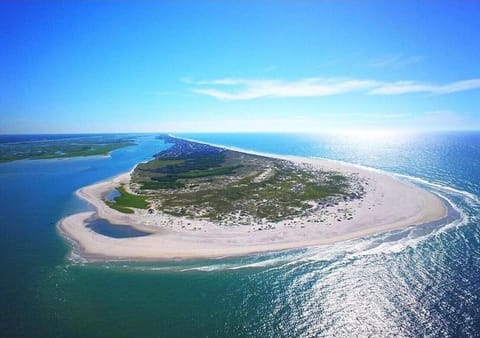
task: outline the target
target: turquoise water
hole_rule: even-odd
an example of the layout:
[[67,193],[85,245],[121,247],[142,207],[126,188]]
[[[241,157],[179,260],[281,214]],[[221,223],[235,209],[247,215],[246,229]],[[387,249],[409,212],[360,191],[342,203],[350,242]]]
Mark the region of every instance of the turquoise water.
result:
[[114,151],[109,159],[104,157],[58,160],[20,161],[0,165],[0,267],[3,275],[0,281],[0,331],[4,337],[23,336],[101,337],[270,336],[478,336],[480,331],[480,233],[479,229],[480,161],[480,133],[443,133],[437,134],[380,136],[376,137],[278,134],[194,134],[178,135],[209,142],[264,152],[324,157],[365,165],[399,174],[402,179],[412,181],[449,199],[461,216],[450,224],[408,229],[328,246],[230,259],[159,263],[88,263],[69,255],[69,245],[57,234],[56,223],[63,216],[91,208],[72,194],[78,188],[129,170],[136,163],[167,147],[152,135],[139,136],[139,145]]

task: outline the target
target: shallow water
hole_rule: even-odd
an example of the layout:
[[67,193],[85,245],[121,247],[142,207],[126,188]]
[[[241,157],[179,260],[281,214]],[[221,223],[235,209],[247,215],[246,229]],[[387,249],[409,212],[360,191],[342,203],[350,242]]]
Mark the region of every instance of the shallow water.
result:
[[129,263],[122,262],[86,263],[79,257],[69,257],[69,247],[57,233],[55,224],[63,215],[91,209],[72,194],[77,188],[129,170],[136,163],[167,147],[151,136],[142,137],[141,145],[114,151],[111,158],[97,158],[44,161],[22,161],[0,165],[0,250],[3,258],[0,263],[4,276],[0,281],[0,298],[6,305],[0,311],[0,328],[6,336],[150,336],[426,336],[477,336],[480,331],[480,255],[479,204],[480,186],[480,133],[436,134],[382,136],[352,136],[257,134],[209,134],[184,136],[210,142],[270,153],[325,157],[364,165],[396,173],[402,178],[431,190],[451,202],[460,217],[445,225],[431,224],[331,245],[244,257],[215,260]]
[[100,219],[96,218],[96,219],[91,220],[87,223],[87,227],[91,229],[97,233],[107,237],[116,238],[124,238],[141,237],[146,236],[152,234],[148,232],[141,231],[128,225],[120,224],[112,224],[104,219]]
[[121,195],[119,191],[115,189],[114,189],[108,193],[105,197],[105,200],[109,201],[113,201],[113,200]]

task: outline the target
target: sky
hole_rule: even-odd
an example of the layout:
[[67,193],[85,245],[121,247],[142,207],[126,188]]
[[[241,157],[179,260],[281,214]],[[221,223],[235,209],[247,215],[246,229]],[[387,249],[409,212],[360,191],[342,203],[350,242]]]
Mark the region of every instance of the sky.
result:
[[343,130],[383,131],[388,130],[480,130],[480,1],[204,1],[56,1],[0,1],[0,133],[177,132],[317,132]]

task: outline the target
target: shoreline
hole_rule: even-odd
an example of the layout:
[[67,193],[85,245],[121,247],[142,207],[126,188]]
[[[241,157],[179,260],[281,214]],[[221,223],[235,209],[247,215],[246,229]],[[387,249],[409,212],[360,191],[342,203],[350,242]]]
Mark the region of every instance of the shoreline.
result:
[[[367,193],[364,200],[347,201],[331,207],[331,212],[324,224],[286,221],[277,222],[276,228],[261,231],[249,226],[219,226],[207,220],[195,220],[172,216],[161,213],[150,215],[144,210],[136,210],[134,214],[124,214],[110,208],[103,202],[103,196],[119,185],[129,181],[131,171],[77,190],[76,195],[93,206],[97,211],[78,213],[64,218],[57,223],[63,237],[78,244],[78,248],[82,256],[99,260],[169,260],[217,258],[250,255],[264,252],[281,251],[335,243],[413,226],[439,222],[448,218],[447,202],[436,195],[413,184],[377,170],[333,160],[257,153],[222,147],[226,149],[273,158],[288,160],[300,165],[349,174],[357,175],[368,180]],[[87,227],[87,220],[93,216],[105,219],[114,224],[125,224],[142,231],[151,232],[149,236],[126,238],[116,238],[104,236]],[[336,211],[349,207],[354,211],[354,219],[347,221],[337,220]]]

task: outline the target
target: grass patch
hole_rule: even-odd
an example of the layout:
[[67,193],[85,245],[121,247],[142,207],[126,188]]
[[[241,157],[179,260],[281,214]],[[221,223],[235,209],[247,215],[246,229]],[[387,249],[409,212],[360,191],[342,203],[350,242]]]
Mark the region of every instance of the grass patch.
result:
[[238,166],[227,167],[215,168],[204,170],[193,170],[183,173],[178,174],[177,177],[180,178],[196,178],[212,176],[232,174],[234,170],[239,168],[243,166],[240,165],[236,165]]
[[344,194],[348,187],[346,178],[336,175],[326,176],[322,182],[317,182],[310,172],[298,169],[277,168],[274,175],[261,183],[253,183],[250,176],[221,187],[192,192],[178,193],[174,195],[163,195],[163,206],[170,210],[176,210],[185,206],[197,206],[201,208],[209,208],[210,212],[207,216],[211,219],[220,219],[223,215],[240,210],[256,218],[264,218],[274,222],[290,216],[294,216],[311,207],[307,202]]
[[233,174],[235,170],[242,167],[242,165],[222,166],[226,156],[222,153],[214,153],[198,154],[196,153],[191,155],[180,158],[164,157],[160,157],[143,164],[139,164],[135,170],[135,181],[140,184],[141,189],[151,190],[164,189],[176,189],[186,187],[182,179],[192,179]]
[[170,166],[178,166],[184,164],[185,161],[182,159],[156,159],[150,161],[146,163],[141,163],[136,167],[140,170],[148,171],[148,170],[167,167]]
[[117,205],[116,204],[111,202],[107,202],[108,205],[112,208],[120,212],[128,214],[133,214],[134,212],[134,210],[130,208],[125,207]]
[[167,187],[177,188],[178,187],[184,187],[182,186],[184,185],[179,182],[177,182],[177,176],[175,175],[164,175],[166,176],[153,177],[151,178],[156,184],[161,185]]
[[147,189],[151,190],[160,189],[176,189],[185,187],[184,183],[177,181],[180,179],[192,179],[208,177],[223,175],[228,175],[233,174],[234,170],[243,166],[238,165],[236,166],[215,168],[203,170],[193,170],[176,174],[166,174],[159,176],[150,176],[150,181],[144,181],[140,183],[142,189]]
[[126,191],[124,186],[121,186],[116,189],[120,192],[120,196],[116,197],[113,201],[108,202],[108,205],[114,209],[124,213],[133,213],[133,210],[129,208],[146,209],[148,208],[147,196],[144,196],[131,194]]
[[176,179],[172,179],[168,177],[160,177],[158,178],[152,178],[153,181],[145,182],[141,183],[141,188],[144,189],[152,190],[161,189],[174,189],[183,188],[185,185],[182,183],[176,181]]

